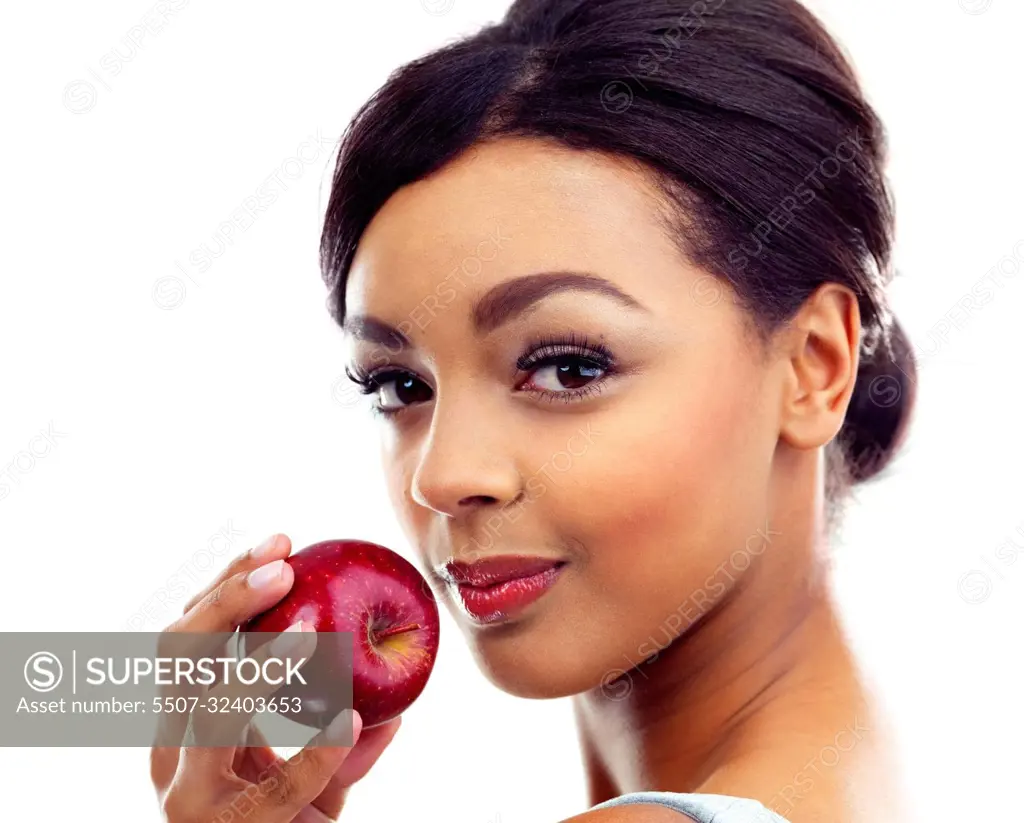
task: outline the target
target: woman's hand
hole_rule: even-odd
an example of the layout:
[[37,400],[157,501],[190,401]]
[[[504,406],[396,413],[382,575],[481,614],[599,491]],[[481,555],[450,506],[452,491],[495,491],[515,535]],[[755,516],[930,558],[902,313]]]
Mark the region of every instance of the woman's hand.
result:
[[[341,810],[349,787],[367,773],[396,734],[401,717],[362,733],[362,722],[357,712],[342,713],[337,720],[339,729],[351,723],[352,747],[321,745],[332,741],[323,730],[306,747],[287,760],[278,756],[255,727],[250,726],[245,747],[153,746],[150,757],[151,776],[167,823],[322,823],[335,820]],[[198,633],[234,632],[242,623],[279,602],[290,589],[294,579],[291,566],[284,561],[292,547],[287,535],[274,535],[258,547],[234,559],[217,578],[186,605],[182,617],[164,630],[164,634],[181,632]],[[182,730],[164,739],[183,740]]]

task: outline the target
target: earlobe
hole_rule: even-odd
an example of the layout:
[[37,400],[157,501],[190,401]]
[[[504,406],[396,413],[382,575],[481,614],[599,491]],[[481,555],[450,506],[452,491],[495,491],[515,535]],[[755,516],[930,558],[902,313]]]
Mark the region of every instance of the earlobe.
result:
[[826,283],[819,287],[806,301],[791,322],[787,341],[790,373],[788,390],[783,399],[781,438],[794,448],[807,449],[823,446],[835,437],[842,426],[854,389],[859,362],[861,329],[860,311],[856,297],[850,289],[835,283]]

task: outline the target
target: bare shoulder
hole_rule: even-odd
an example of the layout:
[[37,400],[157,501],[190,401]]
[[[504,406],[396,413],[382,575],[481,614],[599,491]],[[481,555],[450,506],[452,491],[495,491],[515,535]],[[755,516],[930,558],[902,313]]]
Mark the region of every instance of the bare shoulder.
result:
[[559,823],[693,823],[693,818],[686,814],[663,805],[644,803],[639,803],[587,811],[564,820]]

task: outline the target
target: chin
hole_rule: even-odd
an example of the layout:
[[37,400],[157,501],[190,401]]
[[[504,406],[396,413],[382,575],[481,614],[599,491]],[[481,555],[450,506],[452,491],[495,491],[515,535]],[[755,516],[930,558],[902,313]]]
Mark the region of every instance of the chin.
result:
[[472,654],[482,673],[496,687],[514,696],[531,699],[552,699],[566,697],[590,690],[600,683],[601,675],[592,661],[585,660],[570,651],[580,645],[552,631],[543,632],[543,627],[514,622],[481,628],[461,624]]

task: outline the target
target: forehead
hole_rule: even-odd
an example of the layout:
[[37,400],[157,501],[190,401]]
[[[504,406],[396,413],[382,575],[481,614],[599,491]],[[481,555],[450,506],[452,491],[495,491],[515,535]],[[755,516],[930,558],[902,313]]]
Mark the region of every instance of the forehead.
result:
[[626,161],[593,152],[576,151],[541,139],[502,139],[473,148],[434,175],[400,189],[379,210],[361,238],[346,284],[346,314],[368,313],[394,321],[448,281],[470,297],[506,279],[544,271],[565,270],[592,271],[653,302],[681,288],[681,257],[666,231],[664,202],[651,178]]

